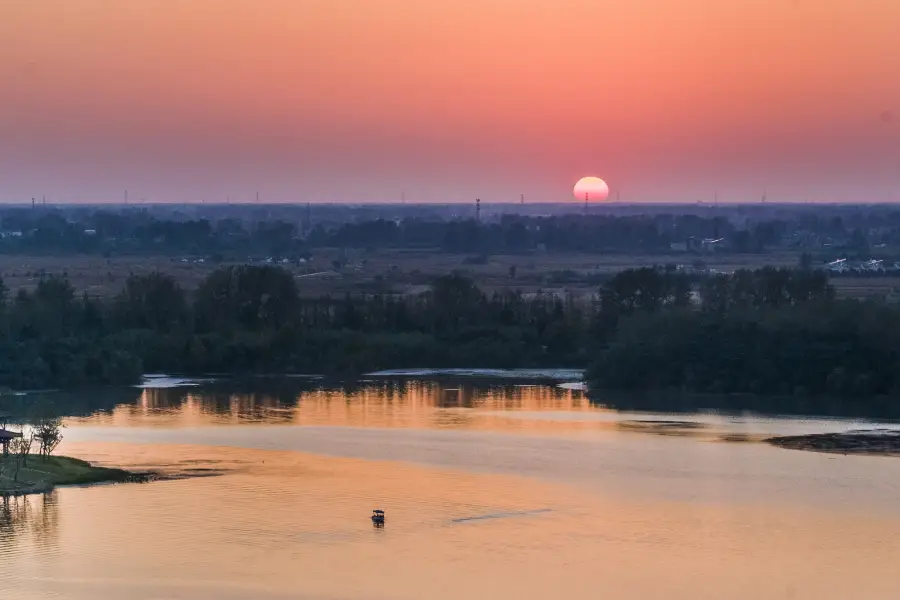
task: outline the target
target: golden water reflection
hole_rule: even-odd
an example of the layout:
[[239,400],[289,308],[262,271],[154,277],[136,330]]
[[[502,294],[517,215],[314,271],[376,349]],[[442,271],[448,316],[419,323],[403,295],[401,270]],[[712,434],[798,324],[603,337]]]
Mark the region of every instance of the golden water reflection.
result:
[[[196,477],[144,484],[58,489],[55,493],[0,504],[0,589],[5,595],[38,600],[219,600],[354,599],[369,600],[534,599],[799,600],[892,599],[900,595],[900,460],[871,457],[838,457],[776,449],[764,444],[697,443],[718,421],[683,423],[681,417],[629,415],[591,405],[581,392],[552,387],[437,381],[375,382],[340,388],[302,384],[222,384],[190,388],[129,391],[106,398],[76,397],[60,452],[100,464]],[[375,507],[388,511],[385,529],[374,529],[368,517]],[[742,423],[732,422],[730,432],[744,432]]]
[[71,422],[113,426],[176,427],[259,423],[264,424],[369,427],[498,429],[528,432],[585,430],[610,425],[599,420],[557,420],[513,418],[516,413],[567,413],[600,414],[608,411],[591,404],[582,392],[543,385],[486,386],[428,381],[372,383],[352,390],[322,388],[282,393],[217,391],[213,389],[144,389],[134,404],[122,403],[107,411],[96,412],[88,417],[74,418]]

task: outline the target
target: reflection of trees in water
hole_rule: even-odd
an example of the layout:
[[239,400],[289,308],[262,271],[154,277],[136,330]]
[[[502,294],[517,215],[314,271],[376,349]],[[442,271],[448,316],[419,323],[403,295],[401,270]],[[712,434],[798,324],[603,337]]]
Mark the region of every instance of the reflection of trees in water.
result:
[[52,491],[42,496],[42,504],[41,509],[38,514],[32,521],[32,528],[35,534],[36,543],[41,546],[49,546],[53,545],[58,541],[59,523],[59,497],[56,491]]
[[438,408],[483,408],[497,410],[529,409],[533,410],[587,406],[587,402],[581,394],[546,384],[499,383],[495,380],[477,380],[441,379],[437,380],[414,380],[373,382],[354,392],[345,389],[335,393],[342,393],[348,402],[380,400],[384,403],[420,404]]
[[194,415],[224,422],[235,421],[262,422],[291,422],[292,412],[297,404],[297,394],[272,394],[264,391],[256,392],[228,391],[219,389],[209,389],[193,388],[189,390],[179,389],[145,389],[136,406],[119,406],[117,412],[129,412],[133,415],[171,414],[185,416]]
[[59,525],[59,518],[58,495],[56,490],[42,495],[23,496],[11,497],[7,496],[0,498],[0,546],[10,546],[24,539],[30,535],[35,543],[40,546],[48,546],[56,543]]
[[482,381],[447,380],[389,380],[345,383],[338,385],[305,386],[291,391],[283,390],[279,394],[267,391],[246,391],[222,389],[193,388],[189,391],[173,389],[150,389],[144,391],[139,405],[146,410],[171,410],[248,421],[273,422],[290,422],[294,420],[296,411],[309,405],[339,403],[350,406],[361,404],[383,408],[419,406],[438,408],[489,408],[498,410],[558,408],[560,403],[572,400],[572,392],[547,385],[521,385]]
[[7,412],[14,416],[26,416],[30,415],[34,406],[43,402],[50,402],[57,413],[62,416],[69,417],[86,417],[99,413],[110,413],[118,406],[135,404],[141,396],[140,391],[132,388],[107,388],[93,390],[89,393],[53,391],[27,394],[19,396],[0,396],[0,412]]
[[29,501],[27,496],[18,496],[14,497],[4,496],[0,500],[0,541],[6,543],[13,540],[21,529],[26,520],[30,507]]
[[[466,408],[479,408],[489,410],[521,410],[580,409],[588,405],[583,395],[549,385],[536,385],[532,382],[502,382],[490,380],[439,378],[435,379],[396,379],[335,382],[286,377],[223,381],[192,387],[115,391],[102,394],[53,394],[51,398],[61,413],[71,416],[90,415],[91,422],[114,424],[158,423],[167,421],[219,423],[223,424],[247,422],[272,423],[292,423],[309,418],[354,421],[367,415],[393,418],[401,415],[418,420],[419,410]],[[443,426],[461,423],[439,422]]]
[[849,417],[900,418],[900,404],[878,399],[862,404],[837,398],[784,397],[737,395],[696,395],[655,393],[627,394],[594,393],[589,403],[582,393],[530,382],[445,378],[331,382],[300,378],[275,377],[223,381],[189,388],[147,389],[111,389],[80,393],[49,392],[24,396],[0,396],[0,411],[16,416],[29,414],[29,408],[46,396],[62,416],[91,417],[100,421],[122,413],[130,420],[143,415],[171,415],[176,418],[196,416],[225,423],[240,422],[291,423],[297,420],[298,414],[341,405],[365,412],[370,409],[385,412],[415,408],[479,408],[489,410],[583,410],[593,406],[629,411],[688,412],[711,410],[739,411],[746,410],[763,413]]
[[147,409],[151,410],[158,409],[166,409],[176,407],[180,407],[187,395],[184,389],[175,388],[173,389],[144,389],[141,393],[138,400],[138,405],[143,409]]

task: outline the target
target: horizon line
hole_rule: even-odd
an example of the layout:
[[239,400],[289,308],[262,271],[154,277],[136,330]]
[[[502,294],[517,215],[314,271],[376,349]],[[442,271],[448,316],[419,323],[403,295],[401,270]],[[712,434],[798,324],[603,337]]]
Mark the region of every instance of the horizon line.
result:
[[[70,202],[10,202],[0,201],[0,207],[37,208],[60,207],[113,207],[130,208],[179,206],[242,207],[275,207],[312,205],[319,206],[340,206],[357,208],[374,207],[468,207],[476,202],[362,202],[328,201],[236,202],[175,201],[167,202],[143,202],[139,203],[118,201]],[[714,208],[719,207],[810,206],[889,206],[900,205],[900,200],[854,201],[830,200],[804,201],[720,201],[715,202],[711,201],[591,201],[590,207],[656,207],[669,206]],[[480,206],[508,206],[512,207],[543,206],[571,206],[572,208],[583,209],[583,201],[574,200],[558,201],[543,201],[524,203],[512,201],[482,201]]]

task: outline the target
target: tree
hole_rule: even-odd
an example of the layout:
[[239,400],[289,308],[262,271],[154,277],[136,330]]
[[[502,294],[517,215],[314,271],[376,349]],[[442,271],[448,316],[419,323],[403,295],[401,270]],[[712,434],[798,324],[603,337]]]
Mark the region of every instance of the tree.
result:
[[77,320],[77,306],[75,300],[75,290],[69,281],[60,277],[50,276],[41,278],[34,292],[29,295],[21,289],[15,303],[20,308],[22,319],[18,320],[21,327],[29,327],[35,331],[48,336],[60,336],[68,333]]
[[33,437],[38,441],[41,455],[47,457],[51,455],[63,439],[62,430],[64,426],[62,419],[58,415],[50,402],[43,402],[37,409],[34,420],[34,427]]
[[167,331],[184,325],[188,320],[188,306],[185,294],[173,277],[159,272],[155,272],[147,275],[130,275],[125,282],[125,287],[115,300],[116,311],[120,323],[133,327],[144,328],[159,331]]
[[602,286],[600,294],[602,310],[614,314],[628,314],[635,311],[654,311],[667,306],[687,306],[690,302],[690,286],[686,277],[669,268],[662,270],[650,267],[627,269],[617,274]]
[[216,270],[200,283],[196,296],[195,311],[203,329],[211,331],[218,329],[232,329],[237,326],[255,328],[260,327],[267,328],[283,326],[297,306],[298,292],[292,273],[276,266],[228,266]]
[[465,322],[469,324],[473,321],[479,308],[484,301],[484,296],[481,291],[472,280],[458,273],[438,277],[432,285],[431,298],[434,313],[440,326],[446,324],[453,330]]
[[26,434],[23,429],[20,436],[11,440],[9,444],[9,450],[11,457],[11,462],[9,465],[12,471],[12,479],[17,482],[21,468],[27,466],[27,459],[30,454],[33,443],[33,433]]
[[732,300],[731,295],[731,278],[726,275],[718,274],[704,280],[701,284],[699,292],[701,301],[702,309],[706,311],[717,312],[723,312],[729,308]]
[[700,287],[700,294],[704,309],[708,311],[723,311],[733,308],[753,308],[790,306],[815,301],[830,300],[834,298],[834,289],[828,282],[827,276],[821,271],[805,270],[775,269],[770,267],[754,270],[737,270],[733,275],[719,275],[704,281]]

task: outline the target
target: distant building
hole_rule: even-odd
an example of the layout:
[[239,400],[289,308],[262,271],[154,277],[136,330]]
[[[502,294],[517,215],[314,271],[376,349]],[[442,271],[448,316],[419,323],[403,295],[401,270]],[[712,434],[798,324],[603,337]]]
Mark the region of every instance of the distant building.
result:
[[704,251],[711,252],[722,246],[725,238],[720,238],[714,239],[710,238],[702,239],[701,246]]
[[863,271],[872,272],[884,272],[883,260],[873,259],[862,263],[859,268]]
[[843,273],[849,271],[849,267],[847,263],[846,259],[838,259],[826,264],[825,266],[828,271],[835,273]]

